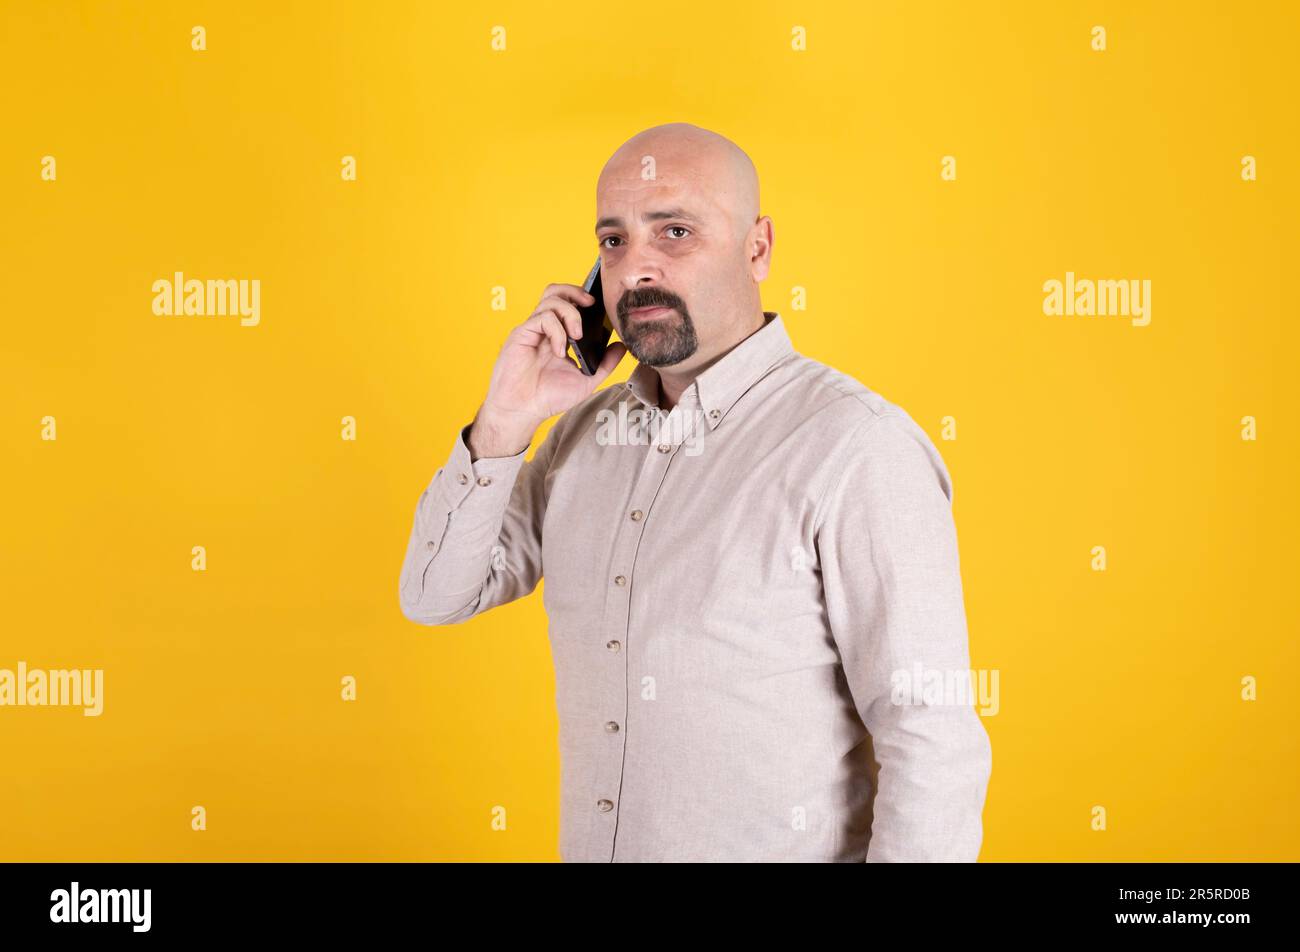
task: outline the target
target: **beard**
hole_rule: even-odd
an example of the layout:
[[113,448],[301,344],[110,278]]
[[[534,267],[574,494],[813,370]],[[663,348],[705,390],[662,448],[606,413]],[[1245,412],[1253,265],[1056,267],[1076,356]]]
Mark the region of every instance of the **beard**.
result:
[[[619,336],[630,353],[641,363],[655,367],[673,365],[688,359],[697,351],[699,344],[693,321],[684,305],[679,301],[636,300],[628,306],[619,305]],[[629,312],[631,307],[650,307],[655,306],[671,307],[674,311],[671,315],[650,319],[639,318]]]

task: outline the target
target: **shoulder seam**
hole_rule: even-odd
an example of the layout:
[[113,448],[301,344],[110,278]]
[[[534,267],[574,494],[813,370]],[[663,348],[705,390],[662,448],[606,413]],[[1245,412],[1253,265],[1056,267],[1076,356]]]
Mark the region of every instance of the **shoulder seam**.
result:
[[884,400],[884,396],[872,390],[865,384],[853,377],[827,364],[796,352],[796,356],[801,360],[815,364],[854,383],[858,389],[848,389],[837,386],[835,382],[824,380],[818,380],[812,381],[817,387],[830,390],[839,395],[843,399],[854,399],[868,409],[873,415],[878,416],[886,415],[888,411],[883,413],[872,405],[867,398],[874,394]]

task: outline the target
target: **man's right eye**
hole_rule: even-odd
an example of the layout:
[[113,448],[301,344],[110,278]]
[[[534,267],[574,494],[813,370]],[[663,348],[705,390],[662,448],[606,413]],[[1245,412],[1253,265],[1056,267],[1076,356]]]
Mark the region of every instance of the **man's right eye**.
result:
[[614,236],[610,235],[612,236],[607,236],[600,241],[600,246],[602,249],[606,248],[605,242],[614,239],[618,239],[618,236]]

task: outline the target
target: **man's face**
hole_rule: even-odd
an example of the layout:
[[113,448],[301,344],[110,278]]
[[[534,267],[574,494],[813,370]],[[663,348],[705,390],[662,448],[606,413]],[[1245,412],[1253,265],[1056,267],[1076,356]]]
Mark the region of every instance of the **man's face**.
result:
[[738,248],[725,212],[688,168],[683,176],[661,176],[657,181],[641,181],[639,166],[623,171],[611,169],[598,186],[596,235],[600,249],[606,305],[620,337],[637,360],[655,367],[680,365],[698,354],[709,355],[715,342],[724,337],[731,310],[718,304],[726,300],[727,290],[736,279]]

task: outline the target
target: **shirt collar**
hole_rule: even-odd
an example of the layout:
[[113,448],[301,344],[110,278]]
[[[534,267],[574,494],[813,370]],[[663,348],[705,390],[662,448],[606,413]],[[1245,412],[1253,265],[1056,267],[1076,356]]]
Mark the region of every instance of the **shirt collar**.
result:
[[[764,324],[702,372],[683,395],[683,401],[689,398],[691,388],[710,429],[715,429],[741,396],[747,391],[775,364],[794,352],[791,340],[778,312],[764,311]],[[627,380],[626,387],[640,402],[649,407],[658,407],[659,380],[657,371],[651,366],[639,363]]]

